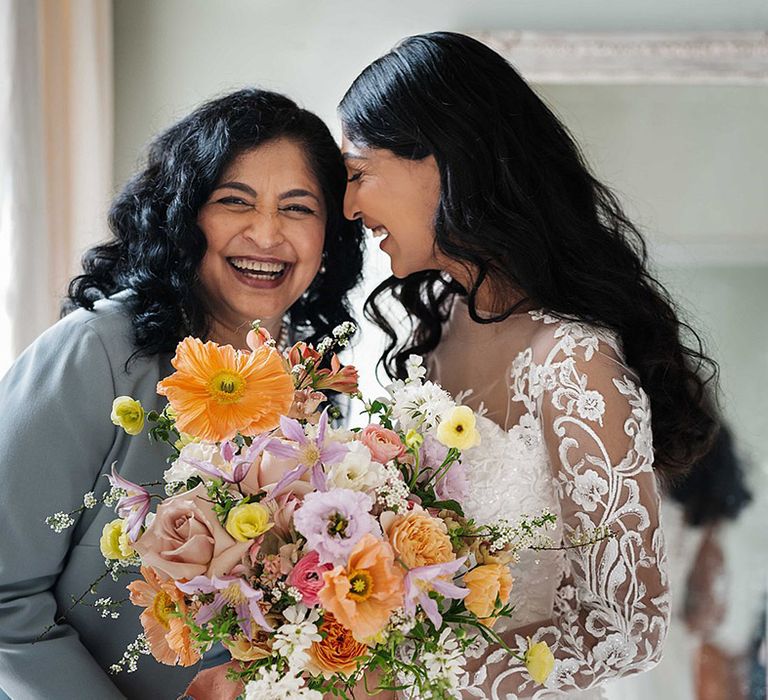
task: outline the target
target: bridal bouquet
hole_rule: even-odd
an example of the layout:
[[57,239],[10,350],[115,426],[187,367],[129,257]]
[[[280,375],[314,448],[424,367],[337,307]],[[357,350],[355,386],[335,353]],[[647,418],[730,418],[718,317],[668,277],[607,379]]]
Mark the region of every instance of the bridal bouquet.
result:
[[[328,353],[345,344],[354,327],[346,323],[316,348],[299,342],[281,355],[266,332],[255,327],[248,339],[251,353],[187,337],[179,344],[172,364],[177,371],[157,386],[169,403],[162,413],[148,413],[131,397],[116,398],[111,419],[131,434],[140,433],[147,418],[151,437],[168,442],[173,449],[162,495],[150,495],[149,486],[130,483],[113,468],[107,501],[115,504],[119,517],[104,527],[101,546],[110,567],[140,565],[141,578],[129,584],[130,600],[140,608],[144,633],[114,668],[135,667],[138,654],[150,652],[161,663],[191,665],[215,644],[222,643],[231,656],[230,679],[242,681],[246,700],[268,698],[320,698],[327,693],[349,699],[356,684],[374,690],[373,671],[380,688],[400,689],[413,698],[456,698],[468,656],[478,655],[487,642],[496,642],[513,655],[493,629],[496,620],[511,615],[513,583],[508,566],[522,549],[552,545],[544,533],[555,519],[549,514],[515,523],[503,521],[482,525],[464,517],[461,504],[467,488],[464,474],[479,438],[475,414],[434,383],[425,380],[420,358],[411,359],[407,380],[390,385],[387,396],[364,403],[369,425],[353,430],[332,428],[325,390],[358,396],[356,371]],[[523,660],[535,681],[545,682],[554,660],[545,643],[530,644]]]

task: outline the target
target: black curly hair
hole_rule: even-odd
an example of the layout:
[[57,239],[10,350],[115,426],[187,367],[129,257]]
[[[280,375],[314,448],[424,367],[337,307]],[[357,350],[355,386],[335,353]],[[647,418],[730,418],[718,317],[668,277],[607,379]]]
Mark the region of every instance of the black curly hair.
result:
[[361,279],[364,245],[360,223],[345,220],[342,209],[346,175],[342,157],[331,133],[321,119],[281,94],[249,87],[207,102],[157,137],[150,146],[145,167],[129,181],[113,202],[108,220],[114,238],[85,252],[82,273],[70,282],[62,314],[79,307],[92,309],[95,301],[126,289],[134,291],[129,300],[138,355],[151,355],[172,351],[185,334],[206,337],[209,323],[200,292],[198,270],[206,249],[206,239],[196,222],[199,208],[205,203],[224,169],[240,154],[277,138],[291,139],[305,148],[309,163],[321,187],[328,213],[324,249],[325,264],[307,291],[289,310],[290,325],[295,337],[314,343],[340,323],[353,320],[347,294]]
[[[651,401],[656,465],[668,477],[685,471],[708,447],[718,424],[705,398],[705,385],[717,376],[717,364],[705,355],[699,336],[681,320],[670,296],[648,270],[646,245],[640,233],[624,213],[616,196],[591,174],[575,142],[557,118],[505,59],[483,44],[462,34],[439,32],[409,37],[362,71],[338,107],[345,134],[355,144],[388,150],[399,157],[418,161],[432,154],[440,171],[441,194],[434,220],[436,248],[478,272],[467,290],[438,270],[419,271],[401,280],[393,276],[381,283],[366,301],[366,315],[390,337],[380,362],[391,377],[405,377],[405,363],[410,353],[427,354],[436,348],[455,295],[466,295],[471,318],[480,324],[499,321],[527,305],[608,328],[620,336],[628,364],[636,370]],[[474,299],[484,280],[522,300],[494,318],[479,317]],[[398,340],[394,315],[402,316],[404,308],[411,326],[408,336]]]

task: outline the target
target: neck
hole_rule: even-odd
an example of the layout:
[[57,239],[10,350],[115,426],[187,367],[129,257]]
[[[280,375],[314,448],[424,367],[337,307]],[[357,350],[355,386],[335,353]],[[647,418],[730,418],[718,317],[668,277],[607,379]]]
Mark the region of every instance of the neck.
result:
[[[246,337],[251,328],[250,323],[245,322],[238,325],[221,321],[216,318],[211,318],[208,339],[213,341],[220,345],[230,345],[236,349],[247,349]],[[266,329],[275,340],[279,339],[280,334],[283,322],[281,317],[262,320],[261,326]]]
[[[487,276],[480,286],[475,296],[475,309],[498,314],[502,313],[526,297],[523,293],[508,289],[504,291],[502,285],[495,285]],[[475,279],[472,271],[463,266],[452,266],[444,270],[468,292],[473,287]]]

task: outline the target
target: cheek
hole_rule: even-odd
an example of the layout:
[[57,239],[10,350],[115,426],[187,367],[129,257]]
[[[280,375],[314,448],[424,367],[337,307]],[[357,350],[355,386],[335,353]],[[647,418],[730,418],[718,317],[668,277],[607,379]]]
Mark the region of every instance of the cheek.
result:
[[315,268],[320,267],[325,237],[325,222],[316,225],[303,227],[292,238],[292,244],[299,263],[306,268]]

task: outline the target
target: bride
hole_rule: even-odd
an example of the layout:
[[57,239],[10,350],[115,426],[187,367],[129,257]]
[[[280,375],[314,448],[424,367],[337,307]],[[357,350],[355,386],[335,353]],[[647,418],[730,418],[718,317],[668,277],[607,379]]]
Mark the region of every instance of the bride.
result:
[[[599,686],[610,679],[648,669],[661,657],[669,616],[669,596],[659,515],[659,480],[681,474],[706,449],[716,426],[704,400],[705,383],[714,375],[714,363],[702,354],[696,334],[678,319],[668,294],[647,270],[645,244],[611,192],[591,175],[567,130],[504,59],[479,42],[459,34],[435,33],[408,38],[359,74],[340,104],[348,180],[344,214],[371,229],[390,258],[393,276],[381,283],[367,301],[367,313],[391,339],[381,360],[390,377],[403,377],[409,354],[426,354],[431,377],[453,393],[471,389],[467,403],[486,412],[481,422],[482,444],[470,455],[468,515],[480,521],[551,511],[559,517],[556,537],[568,549],[538,553],[513,564],[514,598],[520,601],[510,625],[501,630],[508,645],[523,651],[527,635],[550,642],[557,662],[545,689],[534,685],[518,662],[488,646],[472,661],[461,692],[464,698],[599,697]],[[613,536],[588,547],[572,546],[607,529]],[[397,334],[405,311],[407,334]]]

